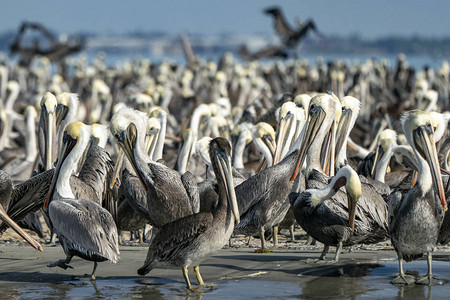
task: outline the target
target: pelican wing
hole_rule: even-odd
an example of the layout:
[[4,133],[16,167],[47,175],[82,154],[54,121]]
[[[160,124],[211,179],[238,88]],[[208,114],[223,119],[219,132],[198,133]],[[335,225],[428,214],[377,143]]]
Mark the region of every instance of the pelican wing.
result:
[[154,260],[160,261],[174,261],[177,257],[177,255],[204,232],[206,231],[209,226],[213,223],[213,217],[211,213],[200,213],[198,214],[190,215],[167,224],[163,226],[153,240],[149,248],[145,264],[141,269],[143,270],[148,268]]
[[146,189],[143,185],[138,177],[130,173],[125,169],[122,176],[123,180],[119,188],[119,194],[124,197],[129,204],[139,215],[147,220],[151,223],[151,220],[149,216],[147,201],[147,194]]
[[[14,186],[12,192],[10,204],[7,213],[15,222],[22,220],[28,213],[36,211],[42,207],[49,190],[54,171],[53,169],[52,169],[36,175],[28,180]],[[8,227],[3,223],[0,227],[0,232],[4,232]]]
[[196,181],[194,176],[188,171],[181,176],[181,180],[189,198],[192,207],[193,213],[198,213],[200,210],[200,198],[198,190],[197,181]]
[[114,263],[119,260],[119,252],[117,228],[111,215],[108,211],[97,204],[89,200],[83,200],[64,199],[52,201],[49,206],[49,217],[60,238],[63,237],[70,242],[72,247],[76,250],[89,256],[93,254],[100,255]]

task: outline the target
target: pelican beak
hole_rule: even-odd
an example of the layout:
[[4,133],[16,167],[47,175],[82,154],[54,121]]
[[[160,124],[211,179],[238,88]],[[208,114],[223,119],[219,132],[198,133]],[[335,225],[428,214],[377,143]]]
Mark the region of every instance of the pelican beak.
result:
[[378,163],[381,158],[384,154],[384,150],[381,145],[379,145],[376,150],[372,168],[371,169],[371,176],[374,177],[375,175],[375,170]]
[[322,145],[321,154],[321,162],[322,168],[326,174],[330,176],[334,176],[334,172],[335,150],[335,141],[336,129],[335,131],[336,125],[334,121],[333,120],[332,126],[331,126],[329,131],[326,136],[325,141],[326,142]]
[[63,138],[63,143],[61,151],[61,155],[58,160],[58,163],[55,169],[50,187],[45,201],[43,207],[43,208],[46,212],[49,204],[53,195],[54,190],[57,180],[58,179],[61,167],[64,161],[68,155],[76,145],[78,140],[74,138],[65,132]]
[[337,128],[336,135],[336,141],[335,152],[336,156],[341,150],[344,143],[346,139],[346,135],[348,131],[352,117],[353,111],[350,109],[344,107],[342,111],[342,114]]
[[153,129],[149,131],[146,137],[145,145],[147,153],[148,153],[149,157],[153,157],[153,155],[158,138],[159,133],[159,129],[155,128],[151,128]]
[[68,106],[67,106],[63,104],[58,104],[55,111],[56,123],[56,128],[59,128],[63,121],[66,117],[69,110]]
[[295,179],[299,171],[299,169],[303,164],[308,150],[315,138],[320,129],[321,126],[325,118],[326,114],[324,110],[321,107],[317,106],[310,110],[308,119],[307,123],[307,127],[300,147],[300,151],[296,166],[294,172],[291,177],[290,181],[293,182]]
[[289,112],[288,113],[288,114],[280,120],[280,123],[278,128],[278,132],[276,145],[273,164],[277,164],[280,160],[280,156],[285,146],[285,139],[287,130],[290,126],[292,123],[293,118],[293,114]]
[[274,141],[270,134],[266,134],[264,136],[263,134],[262,140],[266,146],[267,146],[273,157],[274,154],[275,155],[276,150],[276,146]]
[[357,200],[359,199],[354,199],[354,196],[353,198],[352,193],[348,193],[347,191],[347,197],[349,212],[349,226],[352,230],[353,233],[355,229],[355,220],[356,214]]
[[145,181],[139,171],[137,167],[137,163],[134,151],[137,141],[137,130],[136,126],[132,123],[130,123],[125,131],[122,132],[118,138],[118,143],[122,146],[123,150],[131,163],[143,186],[147,186],[146,182]]
[[122,147],[120,147],[119,153],[116,161],[113,176],[110,185],[110,189],[113,189],[114,186],[123,163],[125,153],[124,152]]
[[439,197],[444,210],[447,211],[447,206],[440,169],[438,161],[437,153],[432,130],[429,126],[422,125],[417,128],[413,132],[413,139],[416,148],[422,157],[424,157],[430,167],[433,183],[436,193]]
[[49,113],[45,107],[44,105],[42,112],[41,113],[41,117],[43,121],[45,145],[44,153],[45,159],[45,169],[48,170],[52,168],[53,158],[52,160],[53,142],[53,134],[55,123],[55,118],[54,113]]
[[228,201],[231,206],[232,210],[236,223],[236,224],[240,224],[240,215],[238,206],[237,199],[235,192],[234,184],[233,180],[231,163],[229,157],[223,152],[219,152],[218,155],[219,165],[219,169],[222,176],[224,178]]
[[42,252],[43,250],[42,246],[27,233],[12,220],[7,214],[3,207],[3,206],[0,205],[0,217],[3,222],[14,230],[34,248]]

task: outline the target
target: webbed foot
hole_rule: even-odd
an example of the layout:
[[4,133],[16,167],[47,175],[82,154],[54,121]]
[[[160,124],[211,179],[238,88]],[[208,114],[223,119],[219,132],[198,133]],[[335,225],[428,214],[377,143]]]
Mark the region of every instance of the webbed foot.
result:
[[415,277],[411,275],[409,275],[403,274],[405,275],[400,275],[396,277],[396,278],[392,280],[392,284],[397,285],[409,285],[415,283]]
[[426,276],[421,276],[417,278],[416,283],[421,285],[425,285],[432,286],[441,285],[445,283],[441,280],[434,277]]

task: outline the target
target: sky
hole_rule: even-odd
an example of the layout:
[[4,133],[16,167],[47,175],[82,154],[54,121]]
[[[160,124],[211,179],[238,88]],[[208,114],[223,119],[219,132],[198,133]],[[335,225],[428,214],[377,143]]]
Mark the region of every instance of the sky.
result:
[[124,33],[132,31],[162,31],[174,34],[182,32],[213,35],[223,33],[246,34],[273,32],[271,19],[262,13],[262,9],[275,5],[280,6],[289,22],[293,25],[297,17],[303,20],[310,18],[314,19],[320,31],[327,35],[341,35],[358,34],[362,37],[369,39],[393,35],[435,37],[450,36],[450,0],[370,0],[290,0],[278,1],[256,0],[174,0],[144,1],[130,0],[126,1],[112,0],[2,0],[0,16],[0,32],[7,30],[16,30],[23,20],[39,22],[56,32],[72,34],[78,32],[115,33]]

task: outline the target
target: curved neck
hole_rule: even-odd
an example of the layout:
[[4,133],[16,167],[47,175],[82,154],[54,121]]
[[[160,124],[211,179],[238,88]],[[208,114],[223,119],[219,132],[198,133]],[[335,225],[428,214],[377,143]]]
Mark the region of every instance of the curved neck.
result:
[[56,194],[63,198],[76,199],[72,191],[70,184],[70,177],[77,167],[78,163],[84,152],[89,142],[89,138],[87,137],[81,136],[78,142],[63,162],[60,168],[60,172],[57,181],[55,189]]
[[385,177],[390,160],[393,154],[393,147],[391,144],[386,150],[383,155],[378,162],[376,167],[375,170],[374,179],[383,183],[385,183]]
[[338,189],[334,189],[334,187],[339,179],[346,176],[334,176],[330,183],[328,185],[321,189],[315,189],[307,190],[304,192],[308,192],[312,195],[310,200],[312,206],[315,207],[321,204],[326,200],[331,198],[332,197],[337,193]]
[[430,168],[428,164],[425,159],[424,159],[420,156],[415,148],[414,149],[417,158],[418,168],[417,182],[416,184],[421,190],[423,195],[429,191],[433,188],[433,184],[431,172]]
[[271,152],[269,148],[264,144],[260,138],[256,138],[255,140],[254,138],[254,142],[259,151],[262,153],[267,162],[267,167],[268,167],[272,166],[273,162],[273,157]]
[[8,111],[12,111],[13,109],[14,104],[20,92],[18,88],[13,88],[15,89],[12,89],[11,93],[6,101],[5,107]]

